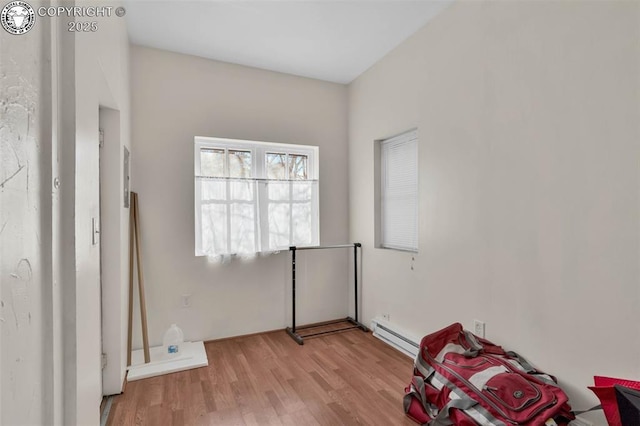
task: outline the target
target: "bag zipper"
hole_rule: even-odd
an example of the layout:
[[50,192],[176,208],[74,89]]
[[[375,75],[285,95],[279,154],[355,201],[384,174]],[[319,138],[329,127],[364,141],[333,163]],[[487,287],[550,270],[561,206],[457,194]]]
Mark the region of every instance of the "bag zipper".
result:
[[482,360],[484,361],[480,363],[472,366],[466,366],[458,364],[451,360],[445,359],[444,358],[443,362],[450,364],[456,365],[457,367],[462,368],[471,369],[479,367],[481,365],[488,364],[486,363],[493,364],[487,360],[487,359],[483,357]]

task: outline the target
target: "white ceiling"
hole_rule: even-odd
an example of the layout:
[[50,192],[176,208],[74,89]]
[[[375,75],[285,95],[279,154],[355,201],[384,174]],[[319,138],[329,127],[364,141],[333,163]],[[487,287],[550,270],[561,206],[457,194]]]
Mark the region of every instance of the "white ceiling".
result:
[[127,22],[131,43],[233,63],[340,83],[349,83],[426,23],[453,0],[359,0],[325,1],[295,0],[284,1],[266,0],[152,1],[131,0],[125,2]]

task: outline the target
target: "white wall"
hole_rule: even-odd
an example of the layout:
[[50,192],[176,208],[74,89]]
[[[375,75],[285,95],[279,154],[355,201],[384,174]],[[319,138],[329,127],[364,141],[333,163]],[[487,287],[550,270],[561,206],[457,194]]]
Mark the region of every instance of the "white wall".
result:
[[[458,320],[471,329],[474,317],[487,322],[487,337],[530,358],[542,368],[557,375],[577,408],[586,408],[595,401],[587,387],[595,374],[637,378],[640,373],[639,179],[640,47],[640,11],[638,2],[456,2],[349,86],[349,165],[351,238],[365,243],[364,276],[364,312],[367,320],[387,312],[393,322],[421,336]],[[374,141],[413,128],[418,127],[420,179],[419,253],[411,270],[411,254],[371,248],[374,242]]]
[[[100,246],[92,244],[92,218],[99,218],[99,107],[104,106],[120,112],[120,136],[114,140],[118,146],[107,148],[107,156],[112,154],[113,160],[103,175],[121,188],[123,176],[121,159],[124,146],[129,146],[129,44],[124,19],[114,16],[99,19],[99,30],[93,33],[78,33],[75,38],[75,139],[76,143],[75,239],[76,267],[75,308],[75,349],[70,357],[75,365],[76,378],[73,390],[77,406],[68,410],[65,420],[79,424],[95,424],[99,422],[99,407],[103,392],[100,354],[103,344],[109,352],[109,362],[117,367],[110,376],[106,393],[119,393],[125,372],[126,352],[128,277],[128,210],[123,207],[121,192],[108,191],[102,201],[116,214],[106,218],[109,243],[104,250],[108,263],[102,265],[102,269],[109,272],[100,288]],[[104,295],[106,300],[101,318],[101,299]],[[102,320],[105,324],[103,337],[101,333]],[[118,4],[108,3],[115,8]]]
[[[290,258],[288,252],[248,261],[236,260],[227,265],[210,264],[206,257],[194,257],[194,185],[193,152],[194,136],[210,136],[319,146],[320,170],[320,244],[344,243],[348,238],[347,131],[347,92],[345,86],[224,63],[152,49],[134,46],[131,54],[133,131],[134,144],[132,170],[134,181],[133,190],[139,192],[143,264],[151,345],[160,345],[164,332],[172,322],[183,328],[186,340],[211,339],[283,328],[290,324]],[[342,317],[347,314],[349,252],[314,251],[300,256],[297,318],[298,324]],[[192,294],[192,308],[181,308],[181,294]],[[135,317],[136,347],[140,347],[140,321]]]
[[37,25],[25,36],[16,36],[0,30],[0,425],[43,424],[52,414],[51,396],[52,392],[51,358],[47,355],[51,348],[50,330],[51,316],[51,226],[42,220],[41,211],[48,212],[50,218],[51,202],[49,187],[51,181],[50,120],[50,76],[48,67],[32,65],[46,62],[49,55],[49,46],[45,41],[49,31],[49,25]]
[[[120,143],[128,143],[128,41],[123,20],[115,17],[98,19],[98,32],[78,34],[69,32],[66,18],[37,18],[34,28],[27,35],[11,36],[2,31],[0,100],[2,107],[0,138],[2,148],[0,230],[2,247],[1,318],[1,397],[0,424],[97,424],[102,393],[100,361],[101,346],[99,249],[91,243],[91,217],[98,217],[98,112],[100,104],[122,111]],[[120,297],[109,310],[117,322],[109,322],[120,341],[119,352],[125,354],[126,330],[126,278],[110,289]],[[122,212],[121,239],[120,256],[126,260],[126,213]],[[120,355],[118,376],[121,383],[125,371],[124,360]],[[121,277],[127,277],[125,264],[106,266],[119,268]],[[50,2],[31,2],[33,7],[48,6]],[[111,173],[122,177],[122,170]]]
[[[0,423],[9,425],[58,424],[99,424],[99,408],[102,394],[100,360],[101,345],[99,249],[91,244],[91,217],[98,217],[98,108],[101,104],[120,109],[125,117],[120,140],[128,143],[128,42],[123,20],[114,17],[99,19],[99,31],[91,34],[76,34],[69,32],[66,18],[37,18],[33,29],[25,35],[13,36],[1,31],[0,134],[1,157],[0,206],[1,264],[0,309],[0,359]],[[115,313],[125,312],[126,296],[126,291],[110,310]],[[30,2],[33,7],[48,6],[50,2]],[[120,334],[126,336],[126,324],[118,323]],[[123,365],[118,373],[121,383],[125,371]]]

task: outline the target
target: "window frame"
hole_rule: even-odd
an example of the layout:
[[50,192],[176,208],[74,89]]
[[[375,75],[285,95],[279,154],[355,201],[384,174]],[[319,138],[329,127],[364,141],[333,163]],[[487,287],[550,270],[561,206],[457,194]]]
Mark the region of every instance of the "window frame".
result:
[[[378,213],[376,220],[377,230],[376,246],[383,249],[393,250],[414,253],[418,253],[419,249],[419,205],[420,201],[419,180],[419,142],[417,129],[413,129],[394,136],[383,139],[377,141],[377,167],[379,175],[377,179],[378,188],[376,197],[378,201],[377,205]],[[388,231],[385,227],[385,213],[386,209],[385,204],[389,199],[386,195],[387,163],[385,155],[385,146],[408,144],[409,143],[414,144],[415,150],[415,162],[415,201],[414,221],[415,229],[415,245],[409,246],[396,245],[388,240]]]
[[[278,179],[282,181],[318,181],[319,175],[319,146],[291,144],[197,136],[194,139],[194,178],[195,236],[195,256],[207,256],[202,250],[202,195],[197,181],[197,177],[202,177],[201,160],[200,154],[203,149],[225,149],[225,176],[217,178],[227,179],[226,192],[227,196],[225,201],[218,204],[227,204],[227,248],[230,252],[230,243],[231,217],[230,210],[232,203],[254,203],[254,212],[257,223],[268,226],[258,226],[255,230],[255,253],[259,252],[260,241],[268,241],[269,230],[268,225],[268,208],[259,208],[260,199],[269,202],[266,185],[259,185],[251,202],[234,200],[230,200],[230,182],[236,180],[279,181],[274,179],[267,179],[266,153],[273,153],[286,154],[287,162],[285,170],[286,177],[289,173],[288,164],[289,155],[307,155],[308,179]],[[252,157],[250,178],[237,178],[229,177],[229,164],[228,154],[230,150],[249,151]],[[313,239],[319,241],[319,188],[315,187],[316,194],[311,195],[317,200],[316,218],[311,220]],[[293,200],[291,187],[289,201],[273,201],[274,203],[287,204],[291,210],[293,204],[305,202]],[[289,241],[293,240],[293,218],[290,213],[289,220]],[[312,199],[308,201],[314,203]]]

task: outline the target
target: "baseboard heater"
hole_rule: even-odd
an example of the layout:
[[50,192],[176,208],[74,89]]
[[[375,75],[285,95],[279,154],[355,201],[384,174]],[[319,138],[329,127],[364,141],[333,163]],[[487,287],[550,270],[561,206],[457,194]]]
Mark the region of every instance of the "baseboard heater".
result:
[[379,318],[374,318],[371,324],[371,328],[374,336],[410,357],[415,358],[419,351],[419,339],[406,332],[394,324]]

